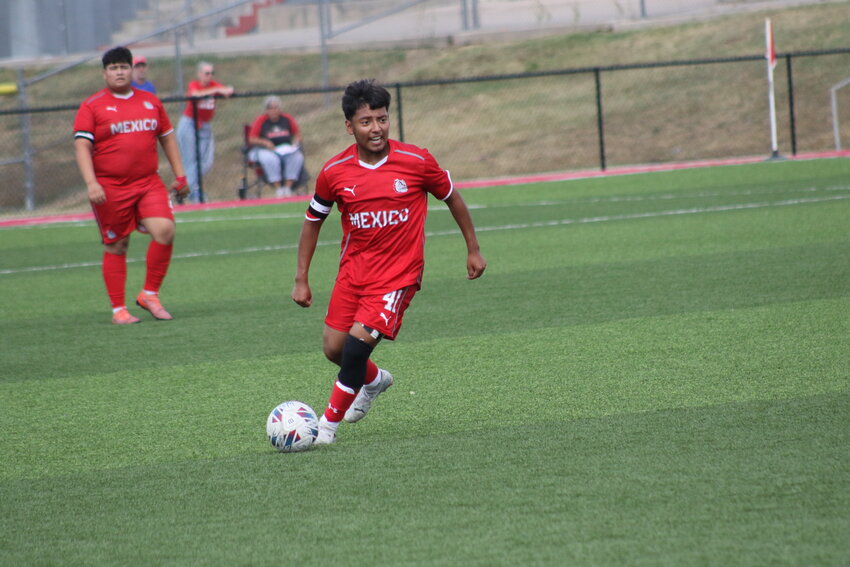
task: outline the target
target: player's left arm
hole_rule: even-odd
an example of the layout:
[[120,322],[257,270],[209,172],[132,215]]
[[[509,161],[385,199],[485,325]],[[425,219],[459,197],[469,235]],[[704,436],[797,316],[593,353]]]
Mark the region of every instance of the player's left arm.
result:
[[175,180],[172,183],[171,187],[179,196],[184,197],[189,194],[189,189],[184,171],[179,147],[173,130],[164,136],[160,136],[159,140],[168,161],[175,176]]
[[468,279],[472,280],[480,277],[486,268],[487,263],[480,251],[480,248],[471,215],[467,206],[461,195],[457,190],[453,190],[449,196],[445,201],[455,221],[460,229],[467,246],[467,265]]

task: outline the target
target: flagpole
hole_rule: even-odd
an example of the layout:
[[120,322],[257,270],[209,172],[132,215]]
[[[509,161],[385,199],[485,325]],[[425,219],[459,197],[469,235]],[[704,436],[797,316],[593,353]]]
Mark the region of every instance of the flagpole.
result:
[[770,121],[771,147],[771,158],[775,159],[779,157],[778,148],[775,98],[774,71],[776,63],[776,56],[772,25],[770,18],[766,18],[765,23],[766,49],[767,70],[768,76],[768,90]]

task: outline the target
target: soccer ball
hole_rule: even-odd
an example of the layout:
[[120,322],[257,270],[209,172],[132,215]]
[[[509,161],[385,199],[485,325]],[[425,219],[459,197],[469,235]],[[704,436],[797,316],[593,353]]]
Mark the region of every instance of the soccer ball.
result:
[[280,404],[272,410],[267,419],[266,430],[270,443],[281,452],[296,452],[308,449],[312,446],[318,434],[318,420],[314,411],[310,406],[298,401],[287,401]]

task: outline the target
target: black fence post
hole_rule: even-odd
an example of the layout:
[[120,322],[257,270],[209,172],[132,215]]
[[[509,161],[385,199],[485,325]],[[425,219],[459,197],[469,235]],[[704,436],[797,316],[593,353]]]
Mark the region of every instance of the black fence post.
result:
[[198,196],[200,204],[205,202],[203,187],[203,178],[201,158],[200,139],[200,129],[198,121],[198,99],[193,97],[191,100],[192,104],[192,110],[194,131],[196,168],[198,187]]
[[193,97],[192,100],[192,123],[195,128],[195,169],[198,174],[198,201],[202,203],[205,201],[204,196],[204,180],[203,167],[201,167],[201,129],[198,125],[198,99]]
[[398,117],[398,121],[399,141],[404,142],[404,124],[403,120],[402,97],[401,83],[396,83],[396,101]]
[[604,125],[602,101],[601,88],[601,71],[599,67],[595,67],[594,70],[596,96],[597,118],[597,126],[599,143],[600,161],[600,166],[601,170],[606,170],[606,156],[604,136]]
[[18,99],[21,111],[20,116],[20,124],[22,140],[22,147],[23,153],[22,160],[24,171],[25,207],[27,211],[32,211],[36,209],[35,181],[34,154],[32,140],[31,115],[28,109],[27,83],[23,67],[16,70],[17,79]]
[[794,97],[793,79],[792,70],[792,56],[788,53],[786,56],[786,63],[788,87],[789,117],[790,125],[790,135],[791,139],[792,155],[797,155],[796,131]]

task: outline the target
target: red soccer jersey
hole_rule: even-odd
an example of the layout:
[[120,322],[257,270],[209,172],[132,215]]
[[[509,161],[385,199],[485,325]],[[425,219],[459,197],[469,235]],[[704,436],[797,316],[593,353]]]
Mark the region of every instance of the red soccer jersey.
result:
[[[199,123],[208,122],[212,120],[215,112],[216,98],[211,95],[198,100],[197,119]],[[188,85],[187,90],[187,94],[191,96],[191,92],[203,90],[214,87],[223,87],[224,85],[215,81],[211,81],[205,86],[201,84],[199,80],[192,80]],[[183,113],[186,117],[193,118],[192,100],[187,100]]]
[[337,285],[365,294],[381,294],[420,284],[424,263],[424,230],[429,192],[443,201],[449,197],[453,189],[449,172],[442,169],[427,149],[389,139],[390,154],[379,165],[372,166],[359,162],[356,143],[326,163],[317,179],[316,191],[306,215],[307,220],[317,221],[326,217],[335,202],[340,212],[343,235]]
[[115,94],[106,87],[83,102],[78,111],[74,123],[75,138],[86,138],[94,144],[93,161],[96,178],[111,186],[123,186],[156,174],[159,162],[157,143],[160,137],[173,132],[171,123],[159,99],[146,91],[132,90],[125,96]]

